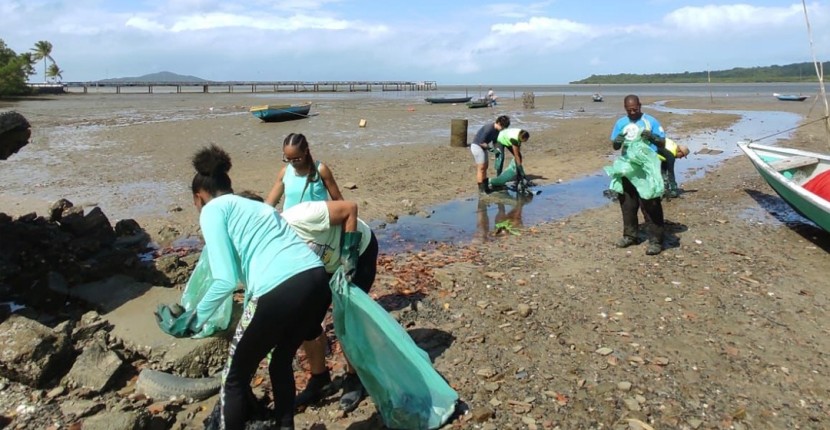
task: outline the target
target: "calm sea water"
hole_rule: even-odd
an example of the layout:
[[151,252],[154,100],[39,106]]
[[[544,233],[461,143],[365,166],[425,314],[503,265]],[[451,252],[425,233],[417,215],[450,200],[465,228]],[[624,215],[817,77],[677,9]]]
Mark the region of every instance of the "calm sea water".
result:
[[[535,84],[521,85],[493,85],[479,84],[457,85],[443,85],[439,83],[437,91],[387,91],[353,92],[343,91],[335,92],[306,92],[300,93],[303,99],[393,99],[423,102],[423,97],[460,96],[483,97],[491,87],[501,97],[521,97],[522,92],[532,92],[537,96],[565,95],[570,96],[589,96],[594,93],[601,93],[606,96],[623,96],[629,94],[637,94],[643,96],[694,96],[733,97],[770,96],[774,93],[813,95],[819,93],[819,83],[797,83],[703,84],[609,84],[539,85]],[[232,89],[233,93],[239,95],[247,94],[257,98],[298,99],[298,93],[288,92],[272,93],[267,86],[258,87],[258,93],[252,94],[250,86],[239,86]],[[147,87],[126,87],[121,90],[123,94],[147,93]],[[115,88],[89,88],[90,94],[114,94]],[[154,87],[154,94],[176,93],[175,87]],[[203,95],[201,87],[183,87],[186,93]],[[210,88],[211,93],[228,93],[228,87],[215,86]],[[82,90],[72,87],[71,92],[77,93]]]

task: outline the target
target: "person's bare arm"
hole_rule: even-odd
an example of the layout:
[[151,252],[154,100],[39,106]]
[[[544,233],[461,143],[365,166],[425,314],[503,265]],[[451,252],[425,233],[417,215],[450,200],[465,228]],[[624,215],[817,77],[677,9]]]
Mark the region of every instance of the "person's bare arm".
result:
[[351,201],[339,200],[335,201],[331,200],[326,202],[329,213],[330,226],[343,225],[343,232],[353,232],[357,230],[358,208],[357,203]]
[[283,196],[284,192],[283,178],[287,167],[283,167],[278,174],[274,184],[268,195],[264,202],[274,207],[276,207],[280,200]]
[[343,197],[335,180],[332,171],[323,163],[319,164],[318,171],[326,187],[331,198],[331,200],[342,201]]
[[521,153],[520,146],[516,145],[512,145],[510,148],[515,160],[516,160],[517,165],[521,166],[523,161]]

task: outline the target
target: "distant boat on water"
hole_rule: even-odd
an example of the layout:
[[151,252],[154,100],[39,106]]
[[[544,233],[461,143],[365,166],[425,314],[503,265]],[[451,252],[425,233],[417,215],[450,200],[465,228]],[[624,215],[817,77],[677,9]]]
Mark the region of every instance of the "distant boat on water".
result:
[[252,106],[249,111],[256,117],[265,122],[279,122],[305,118],[309,116],[311,105],[311,103],[304,103],[306,104],[287,105],[268,105]]
[[473,97],[431,97],[429,98],[425,98],[425,101],[432,104],[444,104],[461,103],[465,103],[470,101]]
[[807,100],[808,96],[795,95],[791,94],[783,94],[773,93],[773,96],[782,101],[802,101]]

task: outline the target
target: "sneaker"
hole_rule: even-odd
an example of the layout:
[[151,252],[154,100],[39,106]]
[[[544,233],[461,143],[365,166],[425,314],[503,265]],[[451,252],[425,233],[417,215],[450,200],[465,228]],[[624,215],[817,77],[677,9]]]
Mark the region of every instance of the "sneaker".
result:
[[343,393],[339,402],[339,406],[341,410],[347,413],[356,409],[360,402],[365,396],[365,390],[357,374],[347,373],[343,385]]
[[637,243],[636,239],[630,236],[623,236],[622,238],[618,240],[615,244],[616,247],[620,248],[624,248],[637,244]]
[[331,378],[330,373],[328,370],[320,374],[313,374],[309,380],[306,386],[295,398],[295,407],[300,407],[305,406],[319,402],[323,398],[324,394],[330,386],[332,381]]

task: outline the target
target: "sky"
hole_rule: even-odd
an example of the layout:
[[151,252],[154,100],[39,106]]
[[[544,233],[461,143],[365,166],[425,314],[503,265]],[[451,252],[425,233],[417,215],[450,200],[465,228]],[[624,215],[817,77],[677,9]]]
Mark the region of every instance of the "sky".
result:
[[[678,0],[560,0],[517,2],[499,2],[476,0],[248,0],[243,2],[219,0],[0,0],[0,39],[18,53],[27,51],[40,39],[53,43],[52,56],[63,71],[63,81],[87,81],[169,71],[210,80],[299,81],[431,81],[451,85],[563,84],[596,74],[693,72],[813,61],[802,3],[784,0],[733,2]],[[830,0],[807,2],[814,49],[820,61],[827,61],[830,47]],[[43,67],[40,63],[30,81],[43,81]]]

